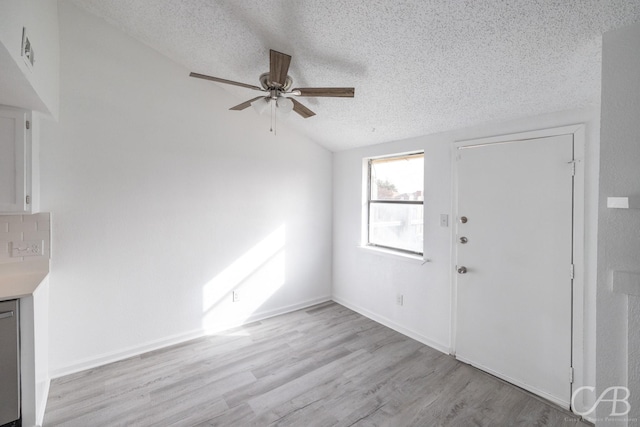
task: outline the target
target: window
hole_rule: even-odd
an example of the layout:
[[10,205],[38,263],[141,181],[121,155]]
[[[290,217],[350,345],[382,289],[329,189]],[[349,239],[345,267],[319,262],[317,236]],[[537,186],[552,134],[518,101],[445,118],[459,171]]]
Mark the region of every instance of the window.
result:
[[415,153],[389,157],[372,159],[368,159],[367,208],[367,217],[368,221],[367,232],[367,245],[419,255],[423,255],[423,219],[424,153]]

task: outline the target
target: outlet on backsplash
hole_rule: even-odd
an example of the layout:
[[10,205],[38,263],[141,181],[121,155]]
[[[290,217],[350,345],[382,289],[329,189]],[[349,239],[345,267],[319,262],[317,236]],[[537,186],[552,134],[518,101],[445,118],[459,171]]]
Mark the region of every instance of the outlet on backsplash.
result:
[[39,257],[50,258],[50,213],[37,213],[39,214],[11,215],[0,215],[0,264],[21,262],[27,260]]
[[11,257],[43,256],[44,243],[44,240],[33,240],[31,241],[27,241],[11,242]]

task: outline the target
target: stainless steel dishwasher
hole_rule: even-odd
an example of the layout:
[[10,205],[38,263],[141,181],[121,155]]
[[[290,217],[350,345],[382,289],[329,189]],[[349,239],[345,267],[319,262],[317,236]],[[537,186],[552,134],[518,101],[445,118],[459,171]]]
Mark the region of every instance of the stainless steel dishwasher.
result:
[[19,345],[19,307],[18,300],[10,300],[6,301],[0,301],[0,426],[20,426],[21,411],[20,400],[20,368]]

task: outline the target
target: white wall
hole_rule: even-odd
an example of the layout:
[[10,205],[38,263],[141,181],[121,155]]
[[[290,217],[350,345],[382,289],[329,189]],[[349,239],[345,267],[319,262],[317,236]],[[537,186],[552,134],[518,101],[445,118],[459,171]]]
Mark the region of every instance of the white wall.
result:
[[[252,109],[237,113],[227,109],[241,101],[213,83],[188,77],[189,71],[66,1],[59,4],[61,48],[61,103],[59,123],[43,122],[41,132],[42,210],[52,212],[52,269],[50,277],[50,369],[55,377],[212,330],[328,299],[330,295],[331,263],[331,153],[279,124],[277,138],[269,132],[269,117],[258,117]],[[230,291],[239,287],[241,301],[232,304]]]
[[[0,104],[10,105],[45,112],[57,118],[59,106],[59,49],[57,0],[1,0],[0,5],[0,72]],[[30,70],[21,56],[22,28],[25,27],[35,53],[35,64]]]
[[[597,382],[599,394],[611,386],[629,386],[632,394],[630,402],[632,410],[628,418],[640,418],[640,209],[606,209],[606,198],[613,196],[629,196],[636,208],[640,208],[640,122],[638,118],[640,107],[640,23],[620,30],[605,33],[603,43],[602,127],[601,136],[599,223],[598,250],[598,281]],[[635,273],[637,295],[629,296],[623,293],[612,293],[612,271],[626,271]],[[611,413],[611,403],[599,405],[598,417],[603,419]],[[603,421],[602,425],[611,425],[610,421]],[[606,398],[612,398],[611,392]]]
[[[445,352],[451,349],[451,249],[452,193],[451,144],[457,140],[471,139],[582,123],[586,124],[585,184],[586,188],[585,215],[585,302],[584,370],[577,373],[586,384],[595,385],[595,300],[597,201],[599,133],[598,107],[590,107],[582,110],[556,113],[504,123],[492,123],[479,127],[427,136],[357,149],[334,153],[334,216],[333,291],[334,299],[397,330]],[[430,261],[422,265],[401,259],[382,256],[365,249],[359,248],[361,225],[362,175],[362,160],[367,157],[404,152],[413,150],[425,150],[425,256]],[[439,224],[440,214],[449,214],[450,228],[442,228]],[[398,292],[404,295],[404,306],[398,306],[395,299]]]

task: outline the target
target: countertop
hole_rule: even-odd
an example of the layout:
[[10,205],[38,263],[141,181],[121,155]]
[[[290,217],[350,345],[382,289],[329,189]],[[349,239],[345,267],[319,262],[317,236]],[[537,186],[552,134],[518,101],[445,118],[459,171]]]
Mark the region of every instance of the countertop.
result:
[[0,300],[25,297],[31,295],[43,281],[49,273],[49,258],[38,258],[31,260],[4,264],[0,264]]

